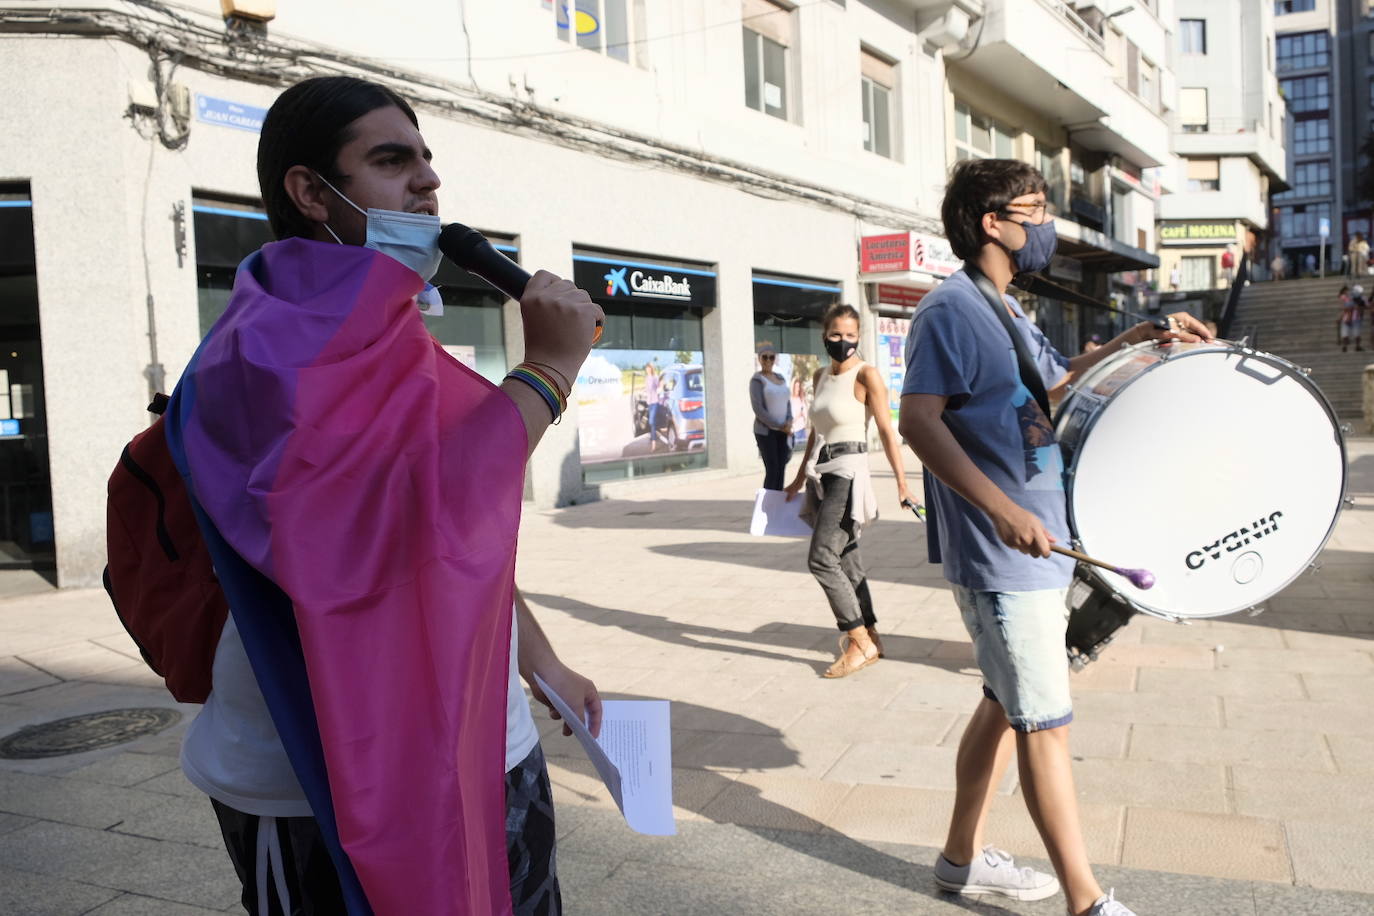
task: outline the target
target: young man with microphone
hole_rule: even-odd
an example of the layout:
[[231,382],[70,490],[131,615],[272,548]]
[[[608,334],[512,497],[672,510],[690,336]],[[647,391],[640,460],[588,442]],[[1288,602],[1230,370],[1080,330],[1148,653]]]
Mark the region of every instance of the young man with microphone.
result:
[[497,388],[448,357],[424,328],[419,311],[439,262],[438,176],[410,105],[385,87],[344,76],[306,80],[282,93],[265,118],[257,161],[262,196],[276,239],[241,264],[227,310],[197,350],[172,398],[167,415],[168,442],[193,501],[231,610],[215,656],[212,693],[186,735],[181,762],[189,779],[211,797],[250,914],[291,913],[557,914],[561,911],[548,774],[517,673],[533,685],[536,673],[598,729],[601,703],[594,684],[561,663],[513,584],[525,460],[561,411],[603,314],[584,292],[544,270],[530,278],[521,297],[526,357]]
[[[941,210],[946,236],[965,266],[922,300],[908,334],[899,430],[926,467],[927,507],[937,531],[930,534],[931,562],[943,562],[984,679],[984,695],[961,739],[956,762],[956,796],[947,841],[934,869],[937,885],[955,893],[1039,900],[1063,889],[1073,916],[1132,916],[1131,911],[1102,890],[1093,876],[1081,835],[1068,746],[1072,708],[1065,640],[1072,561],[1050,551],[1069,540],[1062,460],[1049,418],[1048,396],[1124,346],[1147,340],[1208,340],[1206,329],[1185,312],[1171,316],[1168,331],[1143,322],[1092,351],[1070,359],[1060,355],[1005,292],[1014,275],[1046,269],[1058,243],[1039,171],[1017,160],[974,160],[955,165]],[[1058,877],[1018,867],[1009,855],[982,842],[987,813],[1014,749],[1026,802]]]

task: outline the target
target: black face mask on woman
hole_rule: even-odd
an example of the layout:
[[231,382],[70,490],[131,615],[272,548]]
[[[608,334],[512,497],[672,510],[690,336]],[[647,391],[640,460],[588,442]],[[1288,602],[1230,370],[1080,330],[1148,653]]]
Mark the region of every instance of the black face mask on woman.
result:
[[857,341],[852,341],[841,338],[836,340],[825,338],[823,344],[828,355],[837,362],[844,363],[857,349],[858,345]]

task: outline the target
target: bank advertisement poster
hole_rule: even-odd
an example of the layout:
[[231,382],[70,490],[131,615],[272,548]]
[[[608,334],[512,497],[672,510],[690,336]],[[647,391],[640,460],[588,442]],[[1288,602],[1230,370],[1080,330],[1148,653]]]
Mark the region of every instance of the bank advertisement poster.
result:
[[905,371],[904,347],[911,320],[903,318],[879,317],[877,329],[877,352],[873,362],[881,374],[887,387],[892,423],[897,424],[899,416],[901,392]]
[[[813,391],[812,380],[821,360],[814,354],[795,354],[778,352],[773,371],[787,380],[791,393],[791,405],[793,420],[793,448],[805,446],[808,429],[808,413]],[[755,372],[760,371],[760,365],[755,357]]]
[[578,403],[579,449],[582,464],[593,464],[679,452],[704,450],[706,444],[705,389],[701,351],[624,349],[594,349],[579,372],[574,391]]

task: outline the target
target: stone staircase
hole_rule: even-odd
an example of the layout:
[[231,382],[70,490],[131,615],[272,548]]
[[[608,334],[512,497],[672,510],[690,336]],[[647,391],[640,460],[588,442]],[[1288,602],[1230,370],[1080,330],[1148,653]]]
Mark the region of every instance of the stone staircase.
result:
[[[1280,356],[1299,366],[1311,368],[1311,377],[1322,390],[1341,419],[1362,426],[1362,382],[1364,366],[1374,362],[1374,351],[1370,344],[1370,323],[1374,318],[1374,311],[1367,311],[1361,335],[1364,352],[1342,352],[1338,341],[1339,289],[1351,281],[1341,277],[1254,283],[1244,289],[1230,333],[1235,340],[1250,334],[1252,345],[1260,350]],[[1374,294],[1374,276],[1363,282],[1367,299]]]

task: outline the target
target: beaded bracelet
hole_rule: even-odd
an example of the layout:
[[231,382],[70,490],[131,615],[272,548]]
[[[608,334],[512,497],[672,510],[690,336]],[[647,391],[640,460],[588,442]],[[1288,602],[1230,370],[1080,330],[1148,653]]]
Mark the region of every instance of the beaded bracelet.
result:
[[551,421],[555,423],[561,418],[561,400],[556,389],[540,376],[522,365],[514,368],[507,373],[506,378],[519,380],[533,389],[539,394],[551,411]]

